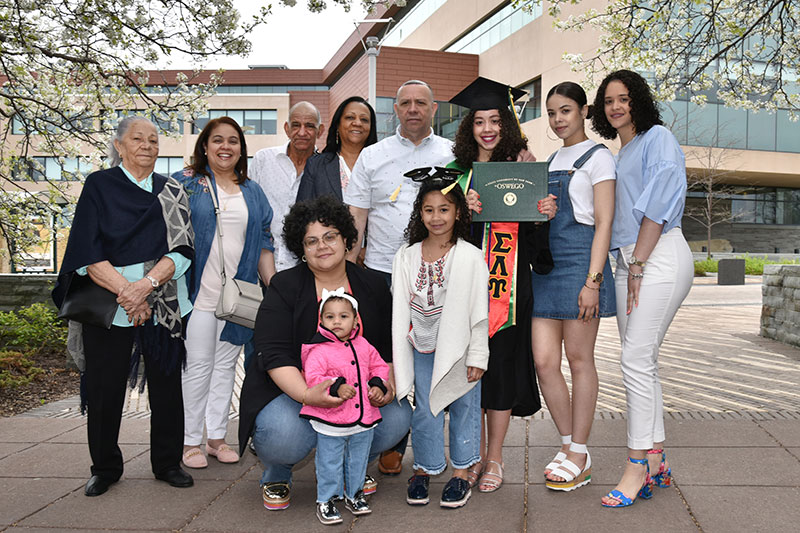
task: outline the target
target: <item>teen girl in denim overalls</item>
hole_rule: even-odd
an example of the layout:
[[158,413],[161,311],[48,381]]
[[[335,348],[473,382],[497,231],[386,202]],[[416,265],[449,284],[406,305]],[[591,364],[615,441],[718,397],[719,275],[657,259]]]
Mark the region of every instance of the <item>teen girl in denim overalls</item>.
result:
[[[557,197],[558,212],[550,224],[550,245],[554,267],[546,277],[532,272],[534,302],[532,328],[532,346],[541,390],[561,437],[561,450],[545,468],[546,486],[552,490],[570,491],[591,482],[591,459],[586,446],[591,428],[598,390],[598,380],[594,362],[594,349],[600,317],[615,316],[616,308],[608,251],[613,217],[615,166],[612,155],[605,147],[588,140],[583,123],[591,114],[583,88],[573,82],[562,82],[549,91],[546,102],[550,127],[564,142],[564,147],[549,158],[549,193]],[[562,345],[570,366],[572,388],[571,395],[561,371]]]

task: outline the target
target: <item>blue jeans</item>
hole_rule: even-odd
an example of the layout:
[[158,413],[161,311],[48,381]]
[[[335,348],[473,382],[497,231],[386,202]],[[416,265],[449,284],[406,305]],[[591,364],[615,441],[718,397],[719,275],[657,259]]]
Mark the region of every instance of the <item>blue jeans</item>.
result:
[[[308,420],[298,417],[302,405],[285,394],[281,394],[264,407],[256,417],[252,439],[257,455],[265,468],[261,480],[262,484],[280,481],[291,483],[292,467],[306,457],[317,444],[317,435]],[[398,442],[409,429],[411,421],[411,408],[407,401],[400,402],[394,401],[380,409],[382,420],[375,428],[373,440],[369,454],[369,461],[374,460],[381,452],[389,449]]]
[[342,481],[345,482],[345,495],[352,500],[358,491],[362,490],[366,473],[369,453],[373,439],[374,429],[370,429],[356,434],[344,436],[330,436],[317,433],[317,446],[315,459],[317,484],[317,503],[326,502],[334,497],[342,498]]
[[[431,412],[429,401],[434,360],[434,353],[424,354],[414,350],[414,364],[415,408],[412,415],[412,447],[414,454],[414,467],[434,476],[444,471],[447,465],[444,447],[444,428],[445,414],[442,410],[436,417]],[[481,425],[480,388],[479,383],[449,406],[450,461],[454,469],[466,469],[480,460],[480,433]]]

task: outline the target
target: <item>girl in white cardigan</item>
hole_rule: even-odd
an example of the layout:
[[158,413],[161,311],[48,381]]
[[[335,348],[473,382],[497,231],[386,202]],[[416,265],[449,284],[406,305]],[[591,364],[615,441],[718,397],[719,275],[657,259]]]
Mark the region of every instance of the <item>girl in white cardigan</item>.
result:
[[415,408],[412,418],[412,443],[415,473],[409,481],[407,502],[412,505],[428,504],[429,475],[441,474],[447,467],[444,448],[444,408],[449,406],[450,460],[454,469],[454,477],[444,486],[440,506],[453,508],[464,506],[471,494],[467,476],[469,467],[480,461],[480,387],[476,387],[488,364],[488,302],[487,298],[488,270],[480,250],[465,240],[468,233],[470,216],[461,187],[447,187],[454,182],[429,177],[421,185],[405,236],[408,242],[396,254],[392,268],[393,322],[392,332],[394,368],[398,400],[407,396],[414,385]]

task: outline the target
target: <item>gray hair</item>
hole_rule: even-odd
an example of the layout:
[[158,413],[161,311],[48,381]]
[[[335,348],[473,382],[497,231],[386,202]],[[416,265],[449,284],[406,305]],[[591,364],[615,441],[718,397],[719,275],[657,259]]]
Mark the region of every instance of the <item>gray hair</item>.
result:
[[416,85],[420,85],[426,87],[430,93],[431,101],[432,103],[434,100],[434,95],[432,89],[429,84],[423,81],[419,80],[408,80],[399,87],[397,93],[397,99],[399,100],[400,91],[407,86]]
[[107,160],[110,168],[112,168],[120,165],[122,161],[121,157],[113,142],[117,141],[121,142],[124,136],[130,128],[133,123],[139,121],[143,121],[149,123],[158,131],[158,129],[152,121],[145,117],[133,115],[123,118],[118,124],[115,133],[109,138],[107,153]]
[[307,101],[301,101],[290,107],[288,115],[289,121],[291,121],[291,118],[296,111],[301,108],[306,108],[310,111],[314,113],[316,117],[316,124],[318,127],[321,123],[321,115],[319,111],[316,106],[311,103]]

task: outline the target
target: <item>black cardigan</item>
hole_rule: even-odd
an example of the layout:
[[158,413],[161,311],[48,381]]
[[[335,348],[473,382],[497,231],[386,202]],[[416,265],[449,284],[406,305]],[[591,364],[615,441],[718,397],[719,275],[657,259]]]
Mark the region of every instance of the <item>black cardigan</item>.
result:
[[306,163],[301,180],[296,198],[297,202],[313,199],[321,196],[330,195],[341,201],[343,200],[340,173],[340,160],[338,154],[334,152],[323,152],[312,156]]
[[[255,356],[247,369],[241,392],[239,433],[240,453],[243,453],[252,432],[256,417],[262,409],[282,392],[269,376],[267,370],[291,365],[301,370],[301,345],[310,341],[317,331],[319,303],[316,296],[315,278],[305,262],[292,268],[278,273],[272,279],[257,316],[254,333]],[[392,362],[391,335],[391,292],[382,276],[347,262],[346,271],[351,290],[359,303],[359,313],[363,326],[363,336],[375,347],[386,362]]]

